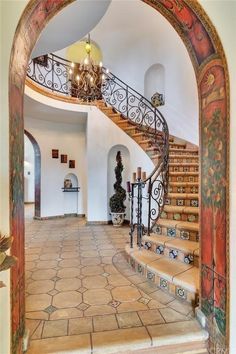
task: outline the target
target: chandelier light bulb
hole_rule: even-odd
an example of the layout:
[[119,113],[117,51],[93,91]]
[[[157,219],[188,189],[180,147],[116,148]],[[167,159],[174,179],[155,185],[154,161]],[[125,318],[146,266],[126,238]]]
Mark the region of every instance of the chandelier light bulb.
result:
[[103,64],[101,61],[99,64],[100,68],[102,68]]
[[78,74],[76,77],[77,81],[81,80],[80,79],[80,76]]
[[88,64],[88,60],[87,56],[84,60],[84,64],[87,65]]
[[92,76],[91,75],[90,79],[91,84],[94,80]]
[[72,62],[71,65],[72,68],[76,67],[75,66],[74,62]]
[[107,67],[106,72],[108,75],[109,73],[109,69]]
[[105,80],[105,76],[106,75],[102,74],[102,80]]
[[71,75],[73,71],[72,70],[71,68],[69,71],[70,76]]

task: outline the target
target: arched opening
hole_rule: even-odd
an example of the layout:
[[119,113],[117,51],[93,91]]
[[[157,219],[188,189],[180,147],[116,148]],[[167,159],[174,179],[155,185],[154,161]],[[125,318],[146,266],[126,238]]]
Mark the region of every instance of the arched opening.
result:
[[163,65],[161,64],[154,64],[146,70],[144,78],[144,95],[149,101],[153,95],[153,94],[157,93],[165,95],[165,69]]
[[[227,345],[228,329],[226,322],[229,291],[228,286],[228,233],[227,222],[228,200],[228,148],[229,98],[228,75],[224,52],[219,38],[211,22],[201,7],[197,2],[186,2],[162,1],[154,3],[147,0],[145,2],[164,15],[175,28],[180,35],[187,47],[195,69],[198,84],[200,109],[201,163],[201,219],[205,221],[201,225],[201,248],[205,250],[201,255],[202,279],[200,307],[208,321],[209,331],[217,337],[218,347],[224,350]],[[12,335],[15,352],[19,347],[24,328],[24,270],[23,263],[24,257],[23,194],[23,100],[24,82],[29,56],[42,29],[53,16],[71,1],[60,1],[54,2],[45,2],[31,1],[24,12],[17,28],[11,55],[9,89],[10,134],[11,139],[10,154],[10,216],[11,234],[15,237],[11,252],[18,257],[18,265],[12,269]]]
[[[34,204],[34,217],[39,218],[41,217],[41,155],[40,148],[37,142],[30,132],[26,131],[28,130],[24,130],[24,133],[28,140],[32,145],[34,154],[33,159],[33,161],[28,162],[28,160],[24,161],[29,163],[27,170],[27,172],[25,167],[25,183],[27,180],[27,187],[25,184],[25,189],[24,193],[25,199],[26,197],[26,190],[27,192],[27,201],[35,203]],[[32,159],[32,154],[28,157]],[[32,166],[29,166],[33,164],[33,169],[32,171]],[[27,175],[31,177],[27,179]],[[33,176],[31,176],[31,173],[33,173]],[[30,174],[27,173],[30,172]]]

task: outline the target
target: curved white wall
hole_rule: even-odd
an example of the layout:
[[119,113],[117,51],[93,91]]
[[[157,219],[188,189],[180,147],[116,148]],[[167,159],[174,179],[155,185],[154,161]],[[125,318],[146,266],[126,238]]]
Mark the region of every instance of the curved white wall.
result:
[[[62,168],[56,159],[51,159],[50,155],[52,147],[61,150],[64,145],[62,154],[68,152],[78,163],[78,169],[75,170],[81,185],[81,190],[79,197],[83,195],[83,206],[78,212],[86,215],[89,222],[103,221],[107,221],[109,213],[108,202],[108,192],[107,188],[108,180],[108,160],[109,152],[114,145],[121,145],[126,147],[130,153],[129,178],[125,177],[130,180],[132,172],[137,170],[137,166],[141,166],[148,174],[152,171],[154,166],[151,160],[140,146],[123,131],[116,126],[112,121],[97,108],[93,106],[81,105],[67,103],[44,96],[25,86],[25,93],[34,100],[45,104],[44,115],[44,120],[47,116],[47,106],[64,109],[65,115],[67,111],[79,112],[83,112],[87,114],[87,123],[86,130],[80,133],[80,142],[75,143],[78,138],[78,132],[75,124],[56,123],[38,119],[26,118],[26,127],[36,138],[41,148],[42,164],[42,208],[42,216],[62,215],[64,213],[60,210],[61,200],[61,176],[66,176],[66,170],[62,170]],[[70,150],[66,150],[68,145]],[[50,185],[49,181],[54,181]],[[124,178],[124,186],[126,182]]]
[[66,7],[50,20],[50,21],[43,30],[32,53],[31,57],[33,58],[50,52],[55,51],[67,46],[80,39],[90,31],[100,20],[107,10],[111,0],[91,0],[87,1],[81,0],[76,0]]
[[[108,67],[113,73],[140,93],[145,95],[144,88],[144,80],[146,71],[153,65],[158,63],[164,66],[165,70],[165,106],[159,108],[168,122],[170,133],[176,136],[187,140],[195,144],[199,145],[198,132],[198,121],[199,117],[197,85],[194,70],[186,48],[182,40],[166,19],[154,9],[143,2],[139,0],[133,0],[131,1],[112,1],[105,15],[98,24],[91,32],[91,38],[97,42],[102,51],[104,65]],[[65,58],[66,49],[56,53]]]

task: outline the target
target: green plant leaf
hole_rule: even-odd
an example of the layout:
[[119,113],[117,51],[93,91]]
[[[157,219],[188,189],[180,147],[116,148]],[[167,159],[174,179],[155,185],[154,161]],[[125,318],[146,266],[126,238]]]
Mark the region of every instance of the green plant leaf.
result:
[[8,269],[14,265],[15,265],[15,264],[17,260],[17,258],[13,256],[6,256],[5,260],[4,261],[0,266],[0,272]]
[[13,238],[11,237],[0,236],[0,252],[4,252],[8,250],[10,247],[12,243]]

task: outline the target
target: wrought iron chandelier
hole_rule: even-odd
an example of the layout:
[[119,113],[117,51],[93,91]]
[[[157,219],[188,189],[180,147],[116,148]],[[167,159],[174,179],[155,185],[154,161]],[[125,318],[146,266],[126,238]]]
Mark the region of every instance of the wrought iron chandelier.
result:
[[[105,78],[103,65],[101,61],[97,66],[91,57],[91,49],[92,49],[90,41],[90,33],[85,45],[86,56],[83,63],[76,63],[72,62],[69,72],[71,84],[71,95],[83,101],[90,102],[96,100],[102,99],[101,87]],[[108,69],[106,69],[106,73],[110,73]]]

